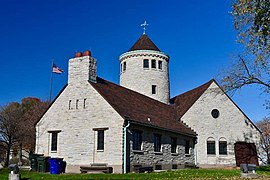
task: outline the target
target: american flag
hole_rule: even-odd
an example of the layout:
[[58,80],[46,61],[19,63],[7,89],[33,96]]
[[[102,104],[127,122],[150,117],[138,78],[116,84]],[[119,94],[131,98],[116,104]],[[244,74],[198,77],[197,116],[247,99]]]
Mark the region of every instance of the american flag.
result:
[[64,72],[64,70],[60,69],[57,65],[53,63],[53,65],[52,72],[58,74],[60,74]]

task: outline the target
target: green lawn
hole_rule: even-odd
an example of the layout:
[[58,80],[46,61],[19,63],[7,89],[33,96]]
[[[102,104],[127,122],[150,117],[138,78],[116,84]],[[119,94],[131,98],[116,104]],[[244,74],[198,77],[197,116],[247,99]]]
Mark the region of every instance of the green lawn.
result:
[[[181,179],[185,180],[188,179],[218,179],[216,180],[223,179],[241,179],[239,170],[232,170],[210,169],[186,169],[184,170],[170,171],[166,172],[156,173],[142,173],[140,174],[136,173],[124,174],[126,175],[120,174],[70,174],[52,175],[48,173],[40,173],[24,171],[21,171],[21,178],[25,180],[29,179],[33,180],[38,179],[53,179],[51,180],[58,179],[78,180],[95,179],[104,179],[108,180],[115,179]],[[269,167],[264,169],[260,169],[256,172],[261,175],[261,179],[270,179],[270,171]],[[0,171],[0,179],[3,180],[8,179],[9,170],[5,169]]]

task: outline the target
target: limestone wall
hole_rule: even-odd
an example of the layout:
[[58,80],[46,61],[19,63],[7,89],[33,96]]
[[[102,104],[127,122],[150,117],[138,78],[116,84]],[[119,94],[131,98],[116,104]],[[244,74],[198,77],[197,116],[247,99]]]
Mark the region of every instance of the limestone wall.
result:
[[[120,72],[120,85],[128,88],[145,95],[153,98],[167,104],[169,103],[170,93],[169,83],[169,79],[168,64],[169,60],[168,56],[160,52],[156,51],[140,50],[142,51],[134,51],[123,54],[120,58],[120,62],[123,68],[124,61],[126,64],[126,70],[123,70]],[[148,58],[149,62],[149,68],[143,68],[143,60]],[[152,94],[152,85],[157,85],[157,94]],[[151,68],[151,62],[152,58],[156,60],[156,68]],[[162,69],[158,69],[158,61],[162,61]]]
[[[190,165],[194,164],[194,143],[195,139],[187,136],[156,129],[152,129],[145,127],[132,125],[129,131],[130,145],[129,143],[130,149],[130,153],[129,157],[130,163],[130,171],[134,171],[134,166],[142,165],[143,166],[153,166],[155,170],[155,165],[161,165],[163,169],[172,169],[172,165],[176,165],[178,169],[179,168],[183,168],[186,164]],[[132,134],[133,130],[138,130],[142,132],[142,147],[140,151],[136,150],[133,150],[133,143]],[[154,134],[157,134],[161,135],[161,152],[154,152]],[[171,153],[171,137],[177,138],[177,144],[176,153]],[[189,154],[185,154],[185,140],[190,140],[190,145]]]
[[[122,173],[123,145],[123,119],[96,91],[86,80],[85,82],[81,82],[69,84],[66,88],[49,109],[36,126],[36,153],[42,154],[53,157],[62,157],[67,162],[68,168],[74,167],[72,171],[79,171],[79,165],[90,165],[90,163],[106,163],[114,168],[114,172],[118,173]],[[97,151],[97,131],[94,131],[93,128],[108,128],[105,132],[105,143],[104,151]],[[51,144],[51,134],[47,131],[54,131],[59,129],[58,138],[58,148],[56,152],[52,152],[50,148]],[[76,109],[76,103],[78,99],[78,104]]]
[[[196,146],[196,151],[197,163],[202,166],[208,164],[216,164],[229,165],[235,166],[234,143],[238,141],[254,142],[258,144],[260,133],[236,106],[221,90],[215,83],[212,83],[206,91],[186,113],[181,119],[190,126],[198,135],[198,142]],[[207,141],[208,137],[214,139],[215,143],[216,155],[207,155]],[[228,152],[227,155],[219,155],[219,139],[226,139]],[[210,112],[214,109],[218,109],[220,114],[218,118],[213,118]]]

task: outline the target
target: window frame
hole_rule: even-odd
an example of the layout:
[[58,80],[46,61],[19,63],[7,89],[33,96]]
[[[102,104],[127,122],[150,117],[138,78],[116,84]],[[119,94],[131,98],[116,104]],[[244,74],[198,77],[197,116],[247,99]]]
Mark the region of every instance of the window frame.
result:
[[177,153],[177,138],[175,137],[171,137],[171,153]]
[[133,143],[132,146],[132,150],[134,150],[141,151],[142,149],[142,131],[137,130],[133,130],[132,133],[132,139]]
[[143,68],[149,69],[149,59],[143,59]]
[[158,63],[158,69],[161,70],[162,70],[162,64],[163,64],[161,60],[159,60]]
[[185,153],[186,155],[190,155],[190,146],[191,148],[190,144],[190,140],[185,140]]
[[219,141],[219,155],[227,155],[228,153],[227,148],[228,150],[227,145],[227,141]]
[[157,60],[153,59],[151,61],[151,67],[152,69],[156,69],[156,61]]
[[154,134],[154,152],[158,152],[158,153],[162,152],[162,146],[161,137],[163,137],[159,134]]
[[123,72],[127,71],[126,70],[126,66],[127,68],[126,62],[123,62]]
[[215,141],[211,140],[207,140],[207,155],[216,155],[216,152]]
[[101,130],[97,130],[97,150],[100,151],[104,151],[104,150],[105,144],[104,146],[105,142],[104,144],[105,138],[105,130],[101,129],[103,130],[99,129]]
[[157,85],[152,85],[152,94],[157,94]]
[[59,138],[58,133],[62,132],[60,131],[62,130],[52,130],[47,132],[50,134],[50,151],[53,152],[57,152],[58,148],[58,143],[59,139],[58,141]]

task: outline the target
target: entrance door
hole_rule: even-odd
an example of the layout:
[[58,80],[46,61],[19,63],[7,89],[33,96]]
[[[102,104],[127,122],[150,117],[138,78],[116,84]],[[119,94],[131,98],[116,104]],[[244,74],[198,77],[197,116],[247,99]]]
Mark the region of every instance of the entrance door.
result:
[[236,162],[236,166],[240,167],[240,164],[256,164],[258,167],[258,158],[255,144],[253,143],[240,142],[236,142],[234,146],[235,156]]

